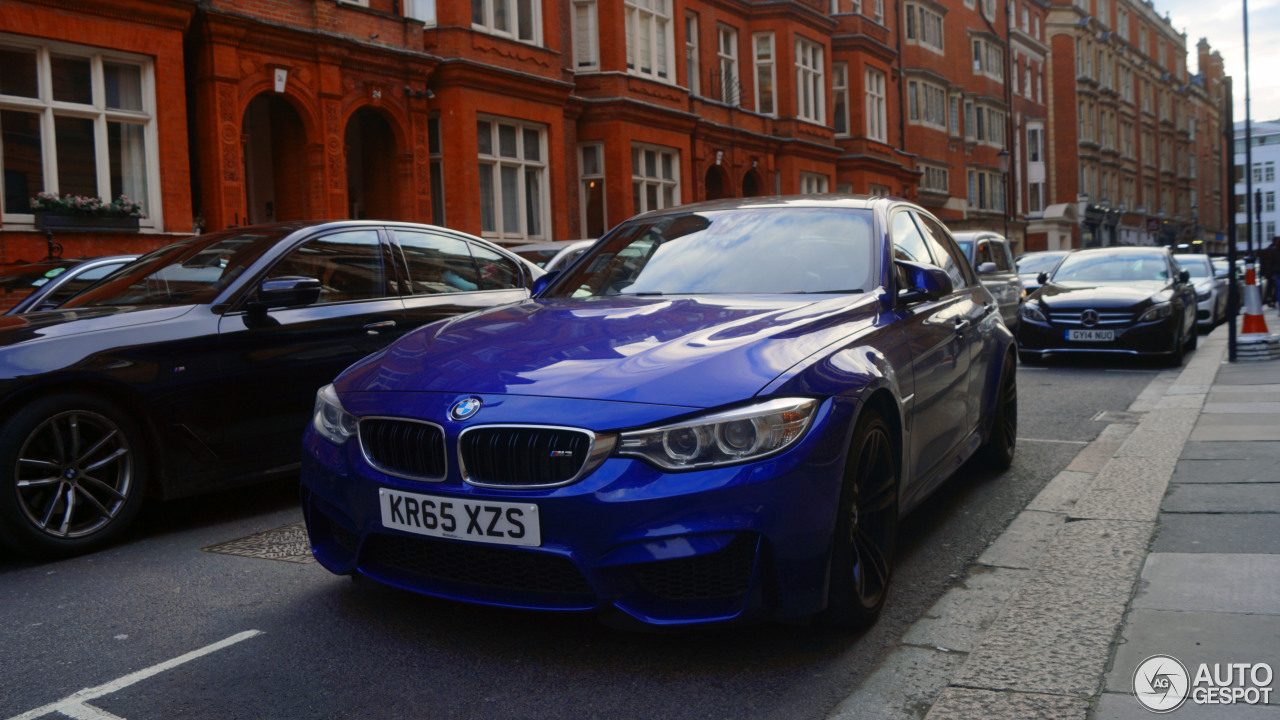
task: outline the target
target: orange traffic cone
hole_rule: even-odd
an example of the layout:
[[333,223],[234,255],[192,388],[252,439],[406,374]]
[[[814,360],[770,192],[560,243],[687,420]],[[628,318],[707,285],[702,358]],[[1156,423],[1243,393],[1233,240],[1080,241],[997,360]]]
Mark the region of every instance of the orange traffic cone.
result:
[[1244,301],[1245,306],[1244,317],[1241,331],[1241,335],[1257,334],[1268,335],[1268,330],[1262,312],[1260,292],[1257,284],[1254,264],[1250,263],[1246,265],[1246,281]]

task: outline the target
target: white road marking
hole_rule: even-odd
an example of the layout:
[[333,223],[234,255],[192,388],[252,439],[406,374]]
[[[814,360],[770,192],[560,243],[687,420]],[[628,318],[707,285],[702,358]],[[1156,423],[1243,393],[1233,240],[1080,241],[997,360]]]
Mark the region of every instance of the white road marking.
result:
[[1032,442],[1051,443],[1068,444],[1089,445],[1088,441],[1063,440],[1053,439],[1048,439],[1028,438],[1018,437],[1017,440],[1021,442]]
[[50,704],[13,717],[8,720],[30,720],[54,713],[58,713],[80,720],[124,720],[103,710],[84,704],[90,701],[114,692],[173,668],[230,646],[261,634],[260,630],[248,630],[175,658],[138,671],[96,687],[83,689],[68,697]]

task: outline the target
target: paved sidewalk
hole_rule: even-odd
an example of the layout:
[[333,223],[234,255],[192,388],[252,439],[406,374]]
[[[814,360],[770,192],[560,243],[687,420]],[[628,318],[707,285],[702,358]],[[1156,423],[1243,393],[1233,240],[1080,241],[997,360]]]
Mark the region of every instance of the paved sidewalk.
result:
[[[959,583],[913,626],[877,671],[831,715],[833,720],[1069,719],[1112,720],[1155,717],[1132,694],[1134,672],[1145,658],[1162,653],[1179,659],[1193,676],[1201,663],[1267,663],[1280,674],[1280,361],[1226,364],[1226,326],[1205,337],[1185,367],[1160,374],[1129,409],[1131,418],[1111,425],[1041,492]],[[1280,718],[1280,677],[1275,677],[1269,706],[1184,705],[1171,716],[1189,718]]]

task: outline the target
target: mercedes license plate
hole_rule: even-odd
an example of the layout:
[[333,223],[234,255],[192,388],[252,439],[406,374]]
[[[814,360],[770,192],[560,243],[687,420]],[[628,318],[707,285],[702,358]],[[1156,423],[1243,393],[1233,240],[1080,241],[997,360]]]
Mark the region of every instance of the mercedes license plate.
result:
[[1070,341],[1095,342],[1114,341],[1114,330],[1066,330],[1066,339]]
[[541,544],[538,508],[537,504],[471,500],[410,493],[380,487],[379,496],[382,523],[384,527],[422,535],[504,545],[537,546]]

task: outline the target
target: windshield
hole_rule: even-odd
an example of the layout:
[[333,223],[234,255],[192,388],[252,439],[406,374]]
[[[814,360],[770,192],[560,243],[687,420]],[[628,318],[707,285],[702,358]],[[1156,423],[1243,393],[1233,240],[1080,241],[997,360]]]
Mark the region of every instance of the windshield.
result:
[[974,255],[973,251],[974,245],[974,241],[957,239],[957,243],[967,258],[972,262]]
[[1062,257],[1066,253],[1035,253],[1024,255],[1018,258],[1015,263],[1018,273],[1025,274],[1030,274],[1050,271],[1053,267]]
[[210,303],[235,279],[277,241],[296,228],[251,231],[238,229],[202,236],[168,246],[145,256],[68,301],[63,308],[94,306],[139,306],[150,307]]
[[615,295],[826,293],[853,293],[878,284],[872,213],[863,209],[808,208],[756,208],[669,215],[626,222],[575,264],[564,278],[556,282],[548,297],[581,297]]
[[1186,269],[1192,278],[1205,278],[1212,277],[1212,266],[1206,257],[1202,255],[1189,254],[1187,255],[1175,255],[1174,257],[1182,268]]
[[1079,252],[1068,255],[1054,273],[1052,279],[1057,282],[1119,283],[1153,281],[1167,281],[1169,277],[1167,257],[1157,253],[1103,252]]

